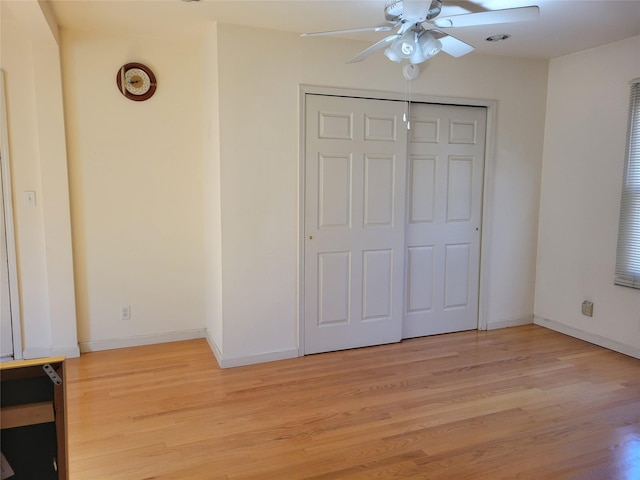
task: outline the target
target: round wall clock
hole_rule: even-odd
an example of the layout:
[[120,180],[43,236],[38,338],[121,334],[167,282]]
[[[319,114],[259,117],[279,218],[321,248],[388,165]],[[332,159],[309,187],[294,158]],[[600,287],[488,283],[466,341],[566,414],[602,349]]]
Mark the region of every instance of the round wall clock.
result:
[[119,91],[128,99],[136,101],[143,101],[148,99],[155,93],[157,85],[155,76],[150,68],[140,63],[128,63],[120,67],[116,75],[116,80]]

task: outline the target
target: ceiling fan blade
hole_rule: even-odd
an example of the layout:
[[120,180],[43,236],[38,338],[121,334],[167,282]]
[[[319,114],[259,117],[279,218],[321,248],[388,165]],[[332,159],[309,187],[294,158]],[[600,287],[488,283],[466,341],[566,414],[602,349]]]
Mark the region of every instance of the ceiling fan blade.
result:
[[396,25],[381,25],[383,26],[371,27],[359,28],[340,30],[318,32],[308,33],[304,33],[299,36],[303,37],[323,36],[332,35],[338,35],[351,33],[366,32],[384,32],[392,30]]
[[487,25],[505,23],[528,21],[537,19],[539,15],[539,6],[529,6],[523,7],[482,12],[465,14],[445,17],[438,17],[433,21],[434,25],[440,28],[461,27]]
[[367,48],[351,59],[346,63],[355,63],[359,62],[363,60],[369,56],[385,47],[391,42],[400,37],[401,35],[397,33],[386,37]]
[[437,32],[444,36],[438,38],[442,46],[441,51],[442,51],[454,57],[460,57],[467,54],[472,52],[476,48],[457,38],[442,32]]

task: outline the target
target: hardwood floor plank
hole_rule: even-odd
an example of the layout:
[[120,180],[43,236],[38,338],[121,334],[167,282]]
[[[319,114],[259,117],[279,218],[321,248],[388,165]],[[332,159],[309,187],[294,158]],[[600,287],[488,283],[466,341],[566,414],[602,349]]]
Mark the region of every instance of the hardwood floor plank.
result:
[[640,478],[640,361],[534,325],[487,332],[476,331],[407,340],[401,343],[318,355],[225,370],[219,369],[205,340],[199,340],[92,353],[67,361],[69,463],[71,479],[278,479],[527,479],[613,479]]

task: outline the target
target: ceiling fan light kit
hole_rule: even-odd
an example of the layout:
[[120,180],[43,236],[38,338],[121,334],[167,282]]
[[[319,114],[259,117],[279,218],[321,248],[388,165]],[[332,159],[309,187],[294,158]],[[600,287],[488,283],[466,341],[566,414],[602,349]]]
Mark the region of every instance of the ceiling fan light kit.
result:
[[410,61],[413,64],[419,64],[436,55],[441,50],[442,46],[441,42],[435,38],[431,32],[423,30],[419,31],[409,30],[391,44],[384,52],[386,57],[395,62],[399,62],[405,59]]
[[[397,28],[396,32],[375,43],[352,58],[348,63],[356,63],[383,49],[386,57],[395,62],[405,60],[415,65],[428,60],[442,51],[454,57],[460,57],[473,51],[475,47],[439,29],[466,27],[535,20],[539,15],[539,6],[532,6],[494,10],[440,17],[442,10],[442,0],[386,0],[384,14],[388,25],[373,27],[310,33],[301,36],[338,35],[348,33],[370,31],[387,31]],[[510,35],[498,35],[485,39],[489,41],[498,41],[506,39]]]

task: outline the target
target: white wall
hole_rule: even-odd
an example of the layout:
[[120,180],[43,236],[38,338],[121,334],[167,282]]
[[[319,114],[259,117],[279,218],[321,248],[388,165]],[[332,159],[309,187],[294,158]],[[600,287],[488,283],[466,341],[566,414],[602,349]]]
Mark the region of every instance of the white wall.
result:
[[[59,355],[75,356],[79,354],[77,343],[66,154],[59,53],[56,30],[51,30],[52,21],[37,1],[19,2],[1,2],[1,66],[5,72],[10,158],[11,162],[14,215],[23,345],[13,347],[26,358]],[[23,199],[23,191],[34,191],[36,195],[36,207],[27,207]]]
[[203,148],[204,170],[203,168],[204,195],[205,275],[205,323],[208,341],[217,358],[222,359],[224,345],[223,338],[222,281],[221,207],[220,150],[220,128],[219,109],[217,25],[213,25],[204,39],[202,61],[204,81],[203,122],[204,129]]
[[[400,67],[379,54],[359,64],[346,65],[345,61],[365,47],[365,43],[331,38],[300,38],[293,34],[227,25],[218,25],[218,37],[222,227],[223,335],[224,359],[230,364],[296,354],[298,346],[298,293],[297,289],[299,225],[299,84],[305,84],[399,92],[405,87]],[[413,85],[413,92],[429,95],[497,100],[496,145],[491,168],[488,228],[483,234],[490,247],[485,266],[489,303],[485,308],[488,327],[533,320],[537,224],[548,62],[476,55],[455,59],[442,54],[424,64],[424,72]]]
[[[536,322],[636,356],[640,356],[640,291],[613,285],[621,189],[627,127],[629,82],[640,75],[640,36],[553,60],[550,64],[541,199],[535,308]],[[582,300],[594,301],[594,317],[590,318],[580,314]]]
[[[67,128],[79,340],[83,351],[203,336],[205,324],[205,295],[203,177],[203,52],[201,42],[190,39],[139,37],[98,32],[62,31],[62,59]],[[158,83],[156,94],[146,102],[136,102],[126,99],[116,87],[116,71],[127,62],[142,62],[154,70]],[[131,306],[131,321],[120,320],[120,307]]]
[[[218,24],[201,41],[137,37],[112,33],[64,31],[61,39],[67,127],[79,340],[84,351],[201,335],[206,330],[214,351],[225,366],[298,355],[299,134],[299,85],[308,84],[402,93],[404,85],[400,67],[379,54],[356,66],[343,63],[368,44],[336,38],[301,39],[295,34]],[[488,302],[483,309],[489,328],[533,319],[537,217],[548,62],[473,55],[456,60],[443,54],[428,62],[412,89],[423,95],[497,100],[494,149],[489,158],[492,175],[488,182],[488,216],[483,237],[489,246],[484,266]],[[115,88],[115,71],[127,61],[140,61],[154,68],[159,84],[156,96],[143,103],[127,101]],[[119,320],[120,305],[131,304],[132,321]]]
[[[67,192],[70,187],[79,338],[85,350],[201,336],[207,328],[210,342],[223,363],[234,364],[295,355],[298,349],[299,123],[299,84],[309,84],[400,93],[404,88],[400,67],[379,54],[357,65],[343,63],[367,44],[335,38],[300,39],[293,34],[227,25],[214,26],[204,39],[151,38],[101,33],[63,32],[62,57],[69,177],[68,183],[60,97],[51,91],[62,89],[55,32],[35,1],[1,2],[2,66],[6,71],[24,347],[27,354],[76,353],[74,286]],[[443,54],[423,64],[423,73],[413,84],[414,92],[423,95],[497,100],[494,152],[489,152],[488,207],[483,240],[488,248],[483,264],[488,300],[483,312],[489,328],[531,320],[535,309],[537,322],[636,354],[640,346],[640,293],[612,285],[627,109],[628,81],[640,75],[640,38],[636,38],[551,61],[547,96],[548,62],[476,55],[453,59]],[[160,82],[156,95],[145,103],[128,102],[115,88],[115,70],[127,61],[140,61],[154,68]],[[581,317],[579,307],[583,299],[595,301],[595,318]],[[24,190],[37,191],[37,208],[27,209],[21,197]],[[131,304],[133,319],[121,322],[120,306]]]

